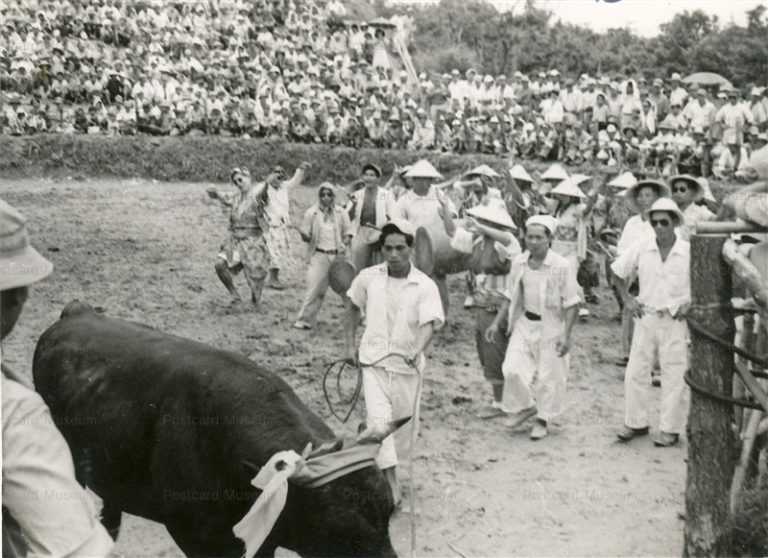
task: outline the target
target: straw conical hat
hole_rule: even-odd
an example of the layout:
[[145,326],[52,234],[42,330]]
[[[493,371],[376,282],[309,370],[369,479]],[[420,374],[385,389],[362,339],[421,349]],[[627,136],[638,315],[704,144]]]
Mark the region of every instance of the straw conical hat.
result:
[[571,175],[570,179],[574,181],[574,183],[578,185],[579,184],[592,178],[591,176],[583,174],[578,173],[576,174]]
[[624,189],[628,189],[634,186],[637,182],[637,179],[631,172],[627,171],[616,177],[608,183],[608,186]]
[[511,168],[509,172],[511,177],[516,180],[524,181],[533,183],[533,179],[522,165],[516,164]]
[[465,173],[465,176],[477,175],[489,177],[494,178],[499,178],[500,176],[497,172],[487,165],[483,164]]
[[515,229],[516,227],[512,219],[506,210],[498,205],[494,204],[482,205],[476,206],[468,210],[467,214],[471,216],[506,228]]
[[579,198],[586,198],[586,196],[578,186],[578,185],[573,178],[569,178],[560,182],[550,193],[552,195],[561,195]]
[[410,178],[428,178],[437,179],[442,178],[442,176],[429,161],[422,159],[411,165],[410,169],[405,173],[405,177]]
[[541,176],[541,180],[546,180],[561,181],[567,179],[569,176],[563,167],[557,163],[553,163]]

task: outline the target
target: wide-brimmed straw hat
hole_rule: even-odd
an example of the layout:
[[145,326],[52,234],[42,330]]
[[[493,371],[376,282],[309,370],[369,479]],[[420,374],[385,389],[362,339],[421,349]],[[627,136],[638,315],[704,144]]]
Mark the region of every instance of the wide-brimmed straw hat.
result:
[[698,199],[703,196],[703,189],[702,185],[699,180],[695,177],[691,175],[687,174],[683,174],[679,175],[676,175],[667,180],[671,186],[674,186],[675,182],[682,181],[686,183],[689,187],[693,187],[695,191],[696,199]]
[[423,178],[438,179],[443,177],[428,160],[422,159],[413,164],[404,176],[407,178]]
[[670,198],[662,197],[655,201],[648,213],[650,215],[655,212],[667,212],[671,214],[676,221],[675,225],[678,226],[684,223],[684,216],[675,202]]
[[483,164],[467,172],[466,172],[464,176],[484,176],[492,178],[498,178],[501,176],[488,165]]
[[429,276],[433,271],[435,262],[433,246],[429,232],[423,227],[418,227],[414,236],[413,249],[413,262],[416,268]]
[[528,182],[533,183],[534,181],[533,179],[522,165],[516,164],[511,168],[509,172],[511,177],[516,180]]
[[580,199],[587,198],[584,193],[579,187],[577,183],[573,178],[569,178],[562,181],[554,188],[550,191],[549,195],[560,195],[572,197]]
[[366,172],[364,171],[368,170],[372,170],[376,173],[379,178],[382,176],[382,172],[379,166],[376,165],[372,163],[367,163],[362,167],[361,174]]
[[26,225],[26,219],[13,207],[0,199],[0,291],[28,286],[41,280],[49,275],[54,266],[30,245]]
[[625,172],[619,175],[609,182],[608,181],[608,186],[624,189],[628,189],[633,187],[638,181],[636,177],[629,171],[625,171]]
[[348,261],[343,259],[335,259],[331,264],[329,271],[329,285],[334,292],[340,295],[345,295],[351,285],[353,280],[357,273],[354,266]]
[[510,229],[516,229],[517,227],[506,209],[497,204],[490,204],[486,205],[480,205],[470,208],[467,212],[468,215],[486,222],[490,224]]
[[625,194],[628,205],[635,211],[639,211],[639,207],[637,204],[637,197],[640,190],[645,187],[652,187],[660,198],[669,197],[670,195],[670,189],[666,184],[658,180],[649,179],[645,179],[639,181],[633,186],[626,190]]
[[558,163],[554,163],[541,175],[541,179],[544,180],[560,181],[564,180],[569,177],[569,176],[565,169]]

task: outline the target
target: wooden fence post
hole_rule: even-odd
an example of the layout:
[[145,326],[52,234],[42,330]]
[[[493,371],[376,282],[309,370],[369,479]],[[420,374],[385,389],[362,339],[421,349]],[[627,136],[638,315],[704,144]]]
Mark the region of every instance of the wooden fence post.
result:
[[[732,405],[719,402],[692,391],[687,431],[688,447],[685,536],[683,556],[688,557],[700,557],[731,556],[731,542],[727,535],[730,501],[730,493],[735,461],[735,440],[732,429],[734,413]],[[705,328],[724,340],[733,343],[735,331],[732,314],[727,310],[731,296],[731,271],[721,255],[727,235],[693,235],[691,242],[691,290],[693,306],[691,316]],[[732,353],[691,332],[692,340],[690,368],[692,379],[703,388],[726,395],[731,395],[734,362]]]

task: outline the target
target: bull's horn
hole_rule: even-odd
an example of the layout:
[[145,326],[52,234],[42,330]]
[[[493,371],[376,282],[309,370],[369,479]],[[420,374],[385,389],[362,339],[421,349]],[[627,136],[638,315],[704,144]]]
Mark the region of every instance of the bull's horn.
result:
[[302,459],[306,460],[310,455],[312,451],[313,447],[312,442],[308,442],[308,443],[302,452],[301,457],[302,455]]
[[312,451],[311,451],[307,457],[309,459],[321,456],[326,454],[335,452],[339,450],[343,447],[343,439],[337,439],[332,441],[326,442],[322,444]]
[[411,419],[411,416],[391,421],[382,427],[369,427],[359,434],[355,440],[355,444],[381,443],[386,438],[392,434]]

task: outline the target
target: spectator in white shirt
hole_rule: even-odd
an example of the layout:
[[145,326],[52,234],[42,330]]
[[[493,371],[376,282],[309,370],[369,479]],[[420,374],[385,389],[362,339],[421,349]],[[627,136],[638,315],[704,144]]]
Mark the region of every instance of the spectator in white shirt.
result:
[[[657,355],[661,366],[662,386],[660,421],[660,432],[654,440],[655,445],[665,447],[675,445],[685,427],[689,398],[689,391],[683,378],[688,368],[688,328],[685,319],[691,304],[690,281],[690,244],[675,234],[675,227],[683,224],[683,216],[674,201],[664,198],[654,203],[649,212],[649,219],[655,233],[655,239],[638,244],[617,258],[610,268],[623,283],[621,287],[627,305],[637,317],[635,334],[625,376],[625,412],[624,427],[618,434],[619,441],[628,442],[649,432],[648,412],[650,391],[648,379]],[[639,293],[637,297],[630,296],[627,279],[636,274],[639,279]]]
[[687,119],[689,127],[693,129],[700,128],[707,131],[714,122],[717,110],[714,105],[708,100],[706,90],[700,88],[695,92],[696,98],[690,100],[683,111],[683,116]]

